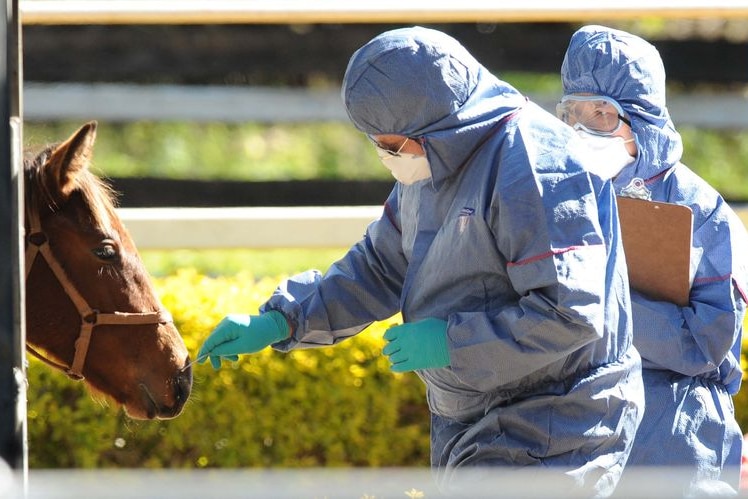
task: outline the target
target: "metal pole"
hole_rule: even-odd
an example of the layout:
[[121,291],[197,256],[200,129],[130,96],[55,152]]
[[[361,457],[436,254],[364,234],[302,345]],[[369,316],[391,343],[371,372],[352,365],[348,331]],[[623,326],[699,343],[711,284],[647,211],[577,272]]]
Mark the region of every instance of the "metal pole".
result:
[[13,486],[4,485],[25,495],[27,490],[28,475],[26,413],[25,329],[24,316],[25,307],[22,240],[23,226],[22,144],[21,140],[22,124],[21,95],[21,33],[18,12],[18,0],[5,0],[5,7],[0,14],[0,109],[0,457],[14,473]]

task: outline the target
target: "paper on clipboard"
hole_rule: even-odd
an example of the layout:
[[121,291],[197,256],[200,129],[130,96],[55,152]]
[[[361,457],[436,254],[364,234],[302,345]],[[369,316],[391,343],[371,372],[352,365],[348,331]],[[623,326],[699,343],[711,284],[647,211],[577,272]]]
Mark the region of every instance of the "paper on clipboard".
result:
[[693,213],[689,207],[670,203],[658,202],[617,196],[617,200],[623,243],[628,269],[630,287],[654,299],[674,303],[680,306],[688,306],[690,289],[690,258],[692,238]]

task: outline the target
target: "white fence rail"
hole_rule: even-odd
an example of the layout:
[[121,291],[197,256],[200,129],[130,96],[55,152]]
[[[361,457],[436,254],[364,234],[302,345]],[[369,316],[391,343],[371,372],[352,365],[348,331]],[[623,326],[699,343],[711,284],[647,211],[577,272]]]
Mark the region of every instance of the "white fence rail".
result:
[[508,1],[486,0],[464,0],[457,2],[435,2],[431,0],[379,0],[375,2],[330,0],[276,0],[272,1],[238,0],[20,0],[20,7],[22,24],[172,24],[351,23],[370,22],[374,23],[509,22],[571,21],[652,17],[679,18],[694,18],[717,17],[729,18],[748,17],[748,4],[741,0],[628,0],[624,2],[608,2],[597,0],[520,0]]
[[228,208],[120,208],[118,212],[139,249],[220,249],[243,248],[346,248],[362,237],[368,224],[380,217],[382,206],[351,206],[346,207],[268,207]]
[[[338,91],[260,87],[156,85],[66,83],[55,84],[26,82],[23,91],[25,120],[38,121],[62,119],[98,120],[114,122],[143,120],[164,121],[284,122],[340,121],[348,120]],[[748,93],[723,92],[718,94],[669,94],[668,107],[677,126],[691,125],[709,128],[748,128]],[[559,95],[530,95],[531,99],[554,114]]]
[[120,122],[143,120],[162,121],[278,122],[301,122],[347,120],[339,92],[267,87],[154,85],[75,83],[43,83],[25,82],[24,87],[24,120],[40,121],[62,119],[98,120]]
[[[246,208],[120,208],[119,214],[140,250],[262,248],[346,248],[362,238],[368,224],[377,219],[382,211],[382,206],[355,206],[351,207],[294,207]],[[748,205],[733,206],[748,227]]]

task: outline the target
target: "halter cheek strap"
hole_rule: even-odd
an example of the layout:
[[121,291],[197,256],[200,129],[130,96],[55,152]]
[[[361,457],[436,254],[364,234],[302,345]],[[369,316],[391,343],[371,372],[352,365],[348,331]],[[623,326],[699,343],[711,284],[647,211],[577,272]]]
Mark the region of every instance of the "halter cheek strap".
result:
[[174,322],[170,312],[162,309],[156,312],[121,312],[103,313],[91,308],[75,287],[54,255],[50,248],[46,234],[42,231],[38,213],[33,210],[26,215],[29,221],[29,232],[26,238],[27,246],[25,255],[26,275],[27,280],[37,255],[41,255],[76,308],[81,318],[81,328],[78,338],[75,343],[75,353],[73,361],[70,367],[57,363],[44,356],[27,344],[27,350],[33,355],[47,364],[64,372],[71,378],[77,380],[85,379],[82,373],[85,360],[90,344],[93,328],[98,325],[130,325],[163,324]]

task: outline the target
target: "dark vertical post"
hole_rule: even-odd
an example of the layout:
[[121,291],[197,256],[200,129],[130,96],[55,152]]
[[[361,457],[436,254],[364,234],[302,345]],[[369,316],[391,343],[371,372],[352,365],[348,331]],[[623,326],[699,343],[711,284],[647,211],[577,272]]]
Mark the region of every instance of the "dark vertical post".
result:
[[27,454],[25,346],[23,248],[22,240],[23,228],[23,190],[21,137],[22,125],[21,96],[22,81],[21,62],[21,31],[18,13],[18,0],[4,0],[5,9],[0,9],[0,456],[20,479],[25,494],[28,473]]

